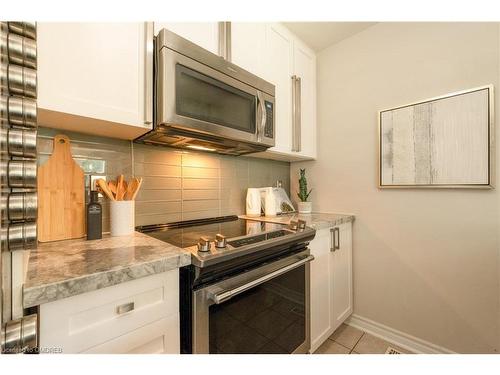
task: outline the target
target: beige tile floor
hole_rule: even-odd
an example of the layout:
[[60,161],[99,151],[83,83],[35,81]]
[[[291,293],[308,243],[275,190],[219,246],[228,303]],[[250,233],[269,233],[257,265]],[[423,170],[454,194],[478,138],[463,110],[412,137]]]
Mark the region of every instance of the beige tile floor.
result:
[[355,328],[344,324],[342,324],[315,352],[314,354],[384,354],[389,346],[398,350],[408,355],[410,352],[379,338]]

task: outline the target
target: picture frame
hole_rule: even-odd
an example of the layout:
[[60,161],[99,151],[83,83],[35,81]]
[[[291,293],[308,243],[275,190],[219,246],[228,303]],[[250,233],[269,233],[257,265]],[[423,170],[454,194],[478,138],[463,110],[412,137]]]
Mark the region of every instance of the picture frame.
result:
[[491,84],[426,99],[384,110],[378,111],[378,188],[457,188],[490,189],[494,188],[495,153],[494,134],[494,88]]

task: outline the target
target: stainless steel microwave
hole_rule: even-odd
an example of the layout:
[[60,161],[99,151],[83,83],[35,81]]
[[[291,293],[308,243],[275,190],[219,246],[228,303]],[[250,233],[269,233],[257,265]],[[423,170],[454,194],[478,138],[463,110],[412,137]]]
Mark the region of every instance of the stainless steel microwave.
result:
[[224,154],[239,155],[263,151],[275,145],[275,89],[274,85],[173,33],[163,28],[155,39],[155,104],[153,129],[135,140],[142,143],[162,145],[216,152]]

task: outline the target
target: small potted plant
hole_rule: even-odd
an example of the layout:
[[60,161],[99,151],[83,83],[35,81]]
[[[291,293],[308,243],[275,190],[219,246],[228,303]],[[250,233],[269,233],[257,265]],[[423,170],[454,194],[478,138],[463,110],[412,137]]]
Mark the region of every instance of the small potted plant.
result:
[[308,202],[307,200],[312,191],[312,189],[308,191],[307,180],[305,174],[305,169],[300,169],[299,187],[299,191],[297,194],[300,200],[298,203],[298,209],[299,213],[312,213],[312,202]]

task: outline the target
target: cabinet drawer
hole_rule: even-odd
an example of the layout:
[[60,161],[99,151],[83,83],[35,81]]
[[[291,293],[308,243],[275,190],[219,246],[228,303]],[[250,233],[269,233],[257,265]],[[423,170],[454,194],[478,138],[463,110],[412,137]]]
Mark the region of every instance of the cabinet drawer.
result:
[[63,353],[77,353],[125,334],[158,320],[169,316],[178,315],[179,308],[178,303],[179,297],[178,270],[173,270],[168,272],[150,276],[91,292],[49,303],[40,306],[40,347],[51,347],[62,348]]
[[179,340],[179,315],[178,314],[162,319],[156,322],[152,323],[109,341],[86,350],[82,353],[97,354],[160,354],[164,353],[169,354],[179,354],[180,347]]

